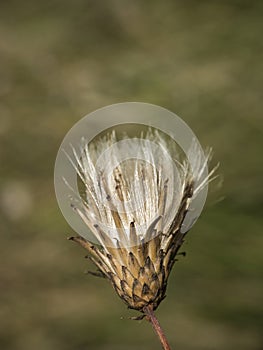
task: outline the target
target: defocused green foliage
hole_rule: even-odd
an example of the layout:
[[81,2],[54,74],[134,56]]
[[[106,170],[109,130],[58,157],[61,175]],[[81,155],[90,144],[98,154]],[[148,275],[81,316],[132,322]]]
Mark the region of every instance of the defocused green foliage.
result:
[[221,161],[220,171],[224,177],[223,187],[211,194],[205,211],[189,235],[184,248],[189,254],[175,266],[168,290],[168,296],[161,306],[158,315],[174,348],[188,350],[234,349],[261,350],[263,342],[263,296],[262,173],[263,122],[262,115],[263,42],[263,4],[261,0],[147,1],[110,0],[106,1],[77,0],[29,1],[8,0],[0,3],[0,152],[1,168],[0,191],[1,248],[0,313],[0,347],[5,350],[88,349],[107,350],[160,349],[149,324],[119,319],[133,315],[115,295],[109,284],[90,276],[82,275],[82,271],[93,268],[81,257],[86,253],[65,239],[72,232],[61,215],[56,202],[53,187],[53,168],[57,150],[65,134],[77,120],[93,110],[108,104],[126,101],[142,101],[161,105],[180,115],[191,126],[204,146],[209,145],[215,150],[214,162]]

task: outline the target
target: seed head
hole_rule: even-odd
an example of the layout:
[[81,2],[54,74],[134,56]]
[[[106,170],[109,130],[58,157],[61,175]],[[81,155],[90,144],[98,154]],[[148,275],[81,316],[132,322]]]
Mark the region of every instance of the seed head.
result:
[[[190,151],[194,156],[194,164],[190,164],[187,158],[182,160],[182,155],[174,145],[158,132],[150,130],[139,138],[128,138],[118,141],[114,131],[97,141],[88,144],[83,140],[78,154],[73,149],[75,160],[71,160],[79,177],[83,190],[82,200],[80,204],[73,207],[85,223],[96,239],[97,244],[92,243],[87,237],[78,236],[70,238],[82,246],[88,251],[88,258],[97,266],[100,275],[108,279],[121,299],[131,308],[143,312],[145,307],[150,306],[154,311],[165,297],[168,278],[186,234],[195,219],[190,217],[190,223],[186,223],[186,217],[191,209],[191,204],[199,192],[208,184],[215,169],[205,178],[203,176],[206,165],[201,162],[202,158],[194,144]],[[210,158],[208,153],[205,163]]]

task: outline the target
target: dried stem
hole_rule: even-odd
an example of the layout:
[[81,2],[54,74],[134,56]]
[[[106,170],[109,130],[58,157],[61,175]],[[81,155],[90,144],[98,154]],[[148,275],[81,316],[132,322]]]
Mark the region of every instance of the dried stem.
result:
[[143,310],[145,314],[148,321],[151,322],[152,326],[154,330],[158,336],[163,348],[163,350],[171,350],[165,335],[160,325],[158,320],[155,315],[153,311],[153,309],[151,305],[145,306]]

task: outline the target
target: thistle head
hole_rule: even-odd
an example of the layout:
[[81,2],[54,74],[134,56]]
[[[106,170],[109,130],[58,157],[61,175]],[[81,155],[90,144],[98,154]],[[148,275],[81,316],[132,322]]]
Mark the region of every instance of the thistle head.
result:
[[194,141],[186,157],[179,147],[160,131],[149,129],[146,133],[134,138],[122,137],[121,140],[114,130],[103,137],[95,140],[89,144],[84,138],[78,150],[73,148],[74,157],[69,158],[78,176],[81,195],[79,199],[74,198],[71,205],[92,234],[70,238],[87,249],[89,258],[97,267],[101,275],[109,280],[120,297],[130,308],[143,312],[146,306],[156,309],[165,296],[168,278],[186,234],[196,219],[194,203],[198,203],[198,195],[206,187],[213,172],[206,174],[208,155],[204,159]]

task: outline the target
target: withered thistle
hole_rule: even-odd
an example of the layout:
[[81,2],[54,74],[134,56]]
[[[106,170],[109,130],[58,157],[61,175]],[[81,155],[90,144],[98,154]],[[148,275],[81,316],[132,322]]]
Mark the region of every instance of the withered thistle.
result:
[[[190,151],[194,157],[194,164],[190,164],[187,157],[183,158],[177,148],[168,141],[158,132],[148,131],[144,137],[133,139],[126,138],[123,142],[118,142],[114,131],[89,145],[83,141],[79,151],[73,150],[75,159],[70,159],[75,168],[83,189],[82,199],[81,203],[71,205],[94,235],[97,244],[81,236],[69,238],[78,243],[88,251],[88,258],[98,267],[98,272],[94,273],[108,279],[121,299],[126,303],[129,308],[137,310],[143,314],[139,318],[145,317],[152,322],[165,350],[170,348],[153,313],[165,297],[168,278],[187,233],[196,217],[191,217],[191,205],[198,194],[207,184],[211,178],[212,171],[209,175],[204,177],[204,171],[209,154],[203,164],[200,154],[194,154],[197,148],[193,145]],[[98,161],[101,154],[105,155]]]

